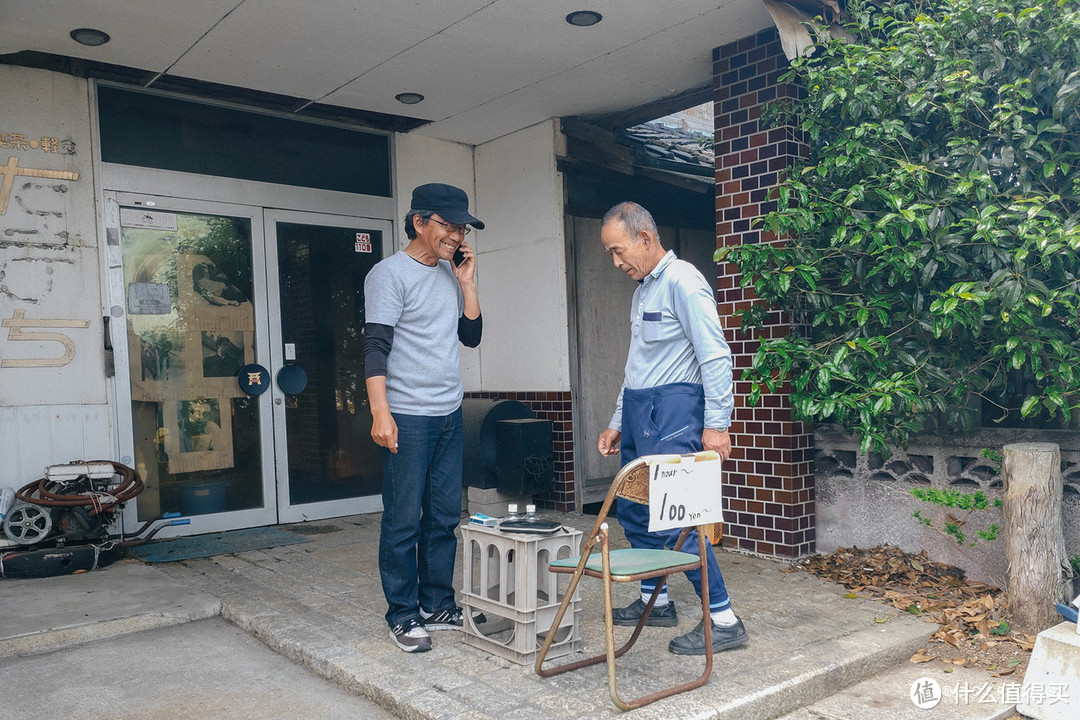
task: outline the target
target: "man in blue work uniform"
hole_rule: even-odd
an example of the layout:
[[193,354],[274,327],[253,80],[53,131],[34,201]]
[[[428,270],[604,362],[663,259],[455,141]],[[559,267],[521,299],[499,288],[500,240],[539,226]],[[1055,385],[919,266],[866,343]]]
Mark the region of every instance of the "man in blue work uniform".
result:
[[[599,435],[598,451],[607,457],[621,451],[623,465],[646,454],[675,454],[714,449],[725,461],[732,451],[728,429],[733,406],[731,354],[719,322],[713,292],[700,272],[661,246],[656,225],[649,211],[634,202],[622,202],[609,210],[602,222],[601,243],[617,267],[638,283],[631,307],[631,340],[623,383],[609,427]],[[710,546],[707,558],[713,651],[721,651],[745,645],[749,638],[741,620],[734,614],[722,575]],[[649,507],[619,498],[617,515],[633,548],[669,548],[676,542],[679,530],[648,532]],[[639,600],[613,613],[616,625],[636,625],[658,580],[643,580]],[[669,650],[675,654],[702,655],[705,650],[704,619],[693,630],[670,641]],[[677,615],[664,587],[646,624],[665,627],[677,626]],[[700,597],[701,572],[685,573]],[[698,538],[692,533],[683,549],[696,553]]]

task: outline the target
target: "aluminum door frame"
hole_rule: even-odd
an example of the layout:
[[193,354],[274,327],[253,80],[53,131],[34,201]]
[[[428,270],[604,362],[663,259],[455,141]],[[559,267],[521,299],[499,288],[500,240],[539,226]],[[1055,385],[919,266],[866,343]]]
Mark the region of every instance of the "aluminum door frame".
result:
[[[113,379],[118,441],[121,461],[134,467],[134,431],[131,407],[131,384],[126,323],[126,290],[124,286],[119,211],[121,207],[151,210],[155,212],[172,212],[247,218],[251,221],[253,305],[255,315],[256,361],[265,363],[270,354],[270,344],[266,287],[266,260],[262,208],[211,201],[182,199],[134,193],[106,191],[104,195],[107,244],[107,295],[113,326],[111,335],[116,372]],[[259,397],[258,412],[260,424],[259,442],[263,460],[262,475],[263,507],[192,516],[188,525],[163,528],[155,537],[166,538],[269,525],[278,522],[277,499],[273,447],[273,420],[269,392]],[[137,500],[124,509],[123,520],[125,528],[138,527]]]
[[[263,215],[267,264],[267,288],[271,327],[279,328],[278,341],[273,343],[270,349],[271,376],[275,376],[284,363],[284,348],[280,338],[281,319],[279,273],[277,255],[277,222],[333,227],[380,230],[383,234],[382,250],[383,258],[391,254],[394,242],[392,221],[379,218],[288,210],[265,209]],[[289,491],[286,410],[283,394],[275,381],[269,393],[274,395],[273,403],[276,465],[279,469],[277,486],[279,521],[286,523],[382,511],[381,494],[295,505],[290,502]]]

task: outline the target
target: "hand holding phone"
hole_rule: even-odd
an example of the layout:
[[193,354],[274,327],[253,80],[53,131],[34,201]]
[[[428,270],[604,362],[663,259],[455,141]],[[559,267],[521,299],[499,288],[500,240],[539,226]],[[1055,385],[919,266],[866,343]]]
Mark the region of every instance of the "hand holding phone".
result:
[[455,268],[461,265],[465,258],[464,251],[459,247],[455,251],[452,258],[452,263]]

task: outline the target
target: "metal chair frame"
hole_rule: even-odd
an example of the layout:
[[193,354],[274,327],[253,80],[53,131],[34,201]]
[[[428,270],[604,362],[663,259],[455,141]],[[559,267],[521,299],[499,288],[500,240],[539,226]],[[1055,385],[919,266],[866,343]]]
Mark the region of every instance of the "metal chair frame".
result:
[[[674,550],[666,550],[671,556],[663,566],[648,571],[620,574],[612,573],[612,556],[633,557],[634,549],[611,549],[607,516],[616,496],[647,505],[649,500],[649,483],[648,456],[643,456],[625,465],[614,478],[588,539],[575,565],[570,565],[575,559],[568,560],[566,566],[549,566],[552,572],[573,573],[554,620],[535,661],[534,670],[542,677],[549,677],[603,662],[607,664],[609,693],[614,704],[623,710],[638,708],[664,698],[706,685],[711,674],[713,662],[712,639],[712,622],[704,622],[705,646],[705,666],[701,676],[696,679],[630,700],[623,700],[617,692],[616,661],[635,644],[650,615],[660,591],[669,575],[696,569],[701,571],[701,595],[703,619],[710,618],[706,554],[708,533],[705,525],[696,526],[698,533],[698,554],[695,562],[685,562],[687,553]],[[606,646],[606,652],[573,662],[544,669],[543,665],[563,616],[574,598],[578,583],[584,575],[602,580]],[[628,642],[615,649],[611,583],[639,582],[651,578],[660,578]],[[587,566],[593,550],[598,544],[602,562],[600,571]],[[694,452],[695,461],[712,460],[718,457],[714,451]],[[675,547],[681,548],[693,526],[683,528]]]

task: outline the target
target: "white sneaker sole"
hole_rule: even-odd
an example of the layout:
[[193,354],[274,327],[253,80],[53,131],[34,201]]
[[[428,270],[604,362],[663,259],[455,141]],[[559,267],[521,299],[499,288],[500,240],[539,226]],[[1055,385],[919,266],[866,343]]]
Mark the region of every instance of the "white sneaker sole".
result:
[[420,638],[417,645],[409,645],[401,642],[391,629],[389,633],[390,639],[403,651],[409,653],[425,652],[431,650],[431,638]]

